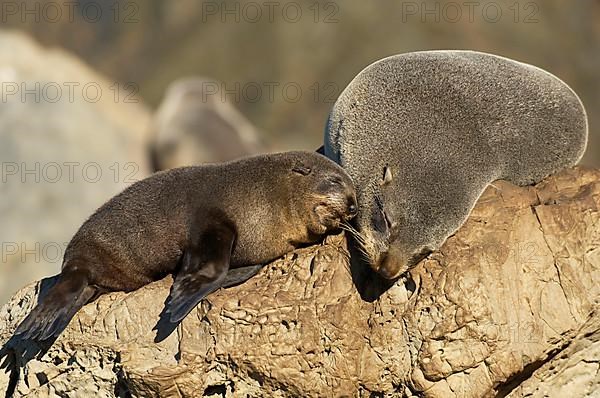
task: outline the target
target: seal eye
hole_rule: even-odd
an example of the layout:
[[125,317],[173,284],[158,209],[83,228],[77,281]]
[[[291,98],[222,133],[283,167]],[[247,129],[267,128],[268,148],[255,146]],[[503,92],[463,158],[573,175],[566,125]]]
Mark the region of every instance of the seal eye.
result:
[[385,217],[383,213],[380,209],[376,208],[372,216],[371,220],[376,231],[383,233],[387,232],[387,223]]
[[346,187],[341,177],[337,175],[328,175],[323,178],[319,183],[317,189],[320,193],[327,194],[336,194],[340,193],[344,191]]
[[335,185],[342,186],[343,184],[343,183],[340,177],[336,176],[332,176],[332,177],[327,178],[327,180],[331,185]]
[[388,221],[383,209],[383,204],[381,199],[379,196],[375,196],[375,204],[373,207],[373,212],[371,217],[371,221],[376,231],[382,233],[386,233],[388,230]]
[[305,165],[300,164],[295,166],[292,169],[293,172],[306,176],[310,174],[312,170],[311,169],[311,168]]

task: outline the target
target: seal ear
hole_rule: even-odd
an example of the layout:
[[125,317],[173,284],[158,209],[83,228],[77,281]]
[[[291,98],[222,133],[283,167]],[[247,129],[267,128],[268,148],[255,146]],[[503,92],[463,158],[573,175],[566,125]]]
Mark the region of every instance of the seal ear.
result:
[[306,176],[310,174],[312,171],[312,169],[310,167],[303,164],[296,164],[292,169],[293,172]]
[[393,177],[392,172],[390,167],[386,165],[384,168],[384,172],[382,181],[380,183],[381,186],[389,184],[393,179]]

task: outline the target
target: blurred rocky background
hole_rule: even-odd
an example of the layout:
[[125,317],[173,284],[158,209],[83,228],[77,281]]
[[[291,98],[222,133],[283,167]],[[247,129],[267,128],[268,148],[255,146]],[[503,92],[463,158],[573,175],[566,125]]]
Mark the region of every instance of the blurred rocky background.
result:
[[0,268],[0,303],[4,301],[25,282],[59,272],[65,247],[83,221],[108,198],[116,194],[132,182],[149,175],[150,171],[146,148],[146,138],[150,115],[146,108],[137,103],[115,103],[114,98],[128,94],[74,57],[61,50],[46,50],[21,33],[1,33],[0,38],[0,74],[2,81],[0,91],[3,101],[0,105],[0,156],[1,160],[0,207],[0,246],[2,256]]
[[[483,0],[464,3],[460,1],[317,1],[245,1],[181,0],[174,2],[155,0],[101,2],[89,0],[75,1],[76,5],[67,6],[60,2],[22,0],[17,2],[2,1],[3,13],[2,27],[26,31],[46,45],[66,48],[115,81],[134,83],[139,90],[134,94],[154,108],[159,104],[169,83],[183,76],[198,74],[220,80],[228,91],[226,99],[233,102],[266,136],[266,140],[280,149],[297,148],[313,149],[319,146],[327,113],[339,93],[360,70],[370,63],[385,56],[403,52],[431,49],[462,48],[492,52],[534,64],[552,72],[572,86],[580,95],[590,114],[593,136],[586,162],[600,165],[600,139],[596,139],[600,101],[600,0],[523,0]],[[56,8],[45,4],[56,4],[63,15],[55,19]],[[34,13],[41,16],[36,22]]]
[[[160,142],[159,137],[184,136],[185,128],[160,134],[161,112],[152,116],[163,100],[168,103],[171,83],[192,76],[205,76],[201,100],[227,103],[236,121],[230,137],[253,136],[245,151],[313,149],[321,145],[324,122],[331,105],[349,81],[366,65],[389,54],[428,49],[463,48],[496,53],[543,67],[567,82],[581,96],[590,117],[590,141],[584,164],[600,166],[599,114],[600,98],[600,0],[476,1],[472,2],[420,1],[211,1],[191,0],[97,1],[85,0],[65,2],[21,0],[0,2],[0,78],[2,98],[0,105],[0,155],[3,168],[0,189],[0,239],[3,243],[0,270],[0,304],[26,282],[58,272],[61,254],[52,253],[56,245],[65,245],[80,224],[99,205],[134,180],[146,176],[154,167],[163,168],[190,161],[190,144],[173,153],[173,141]],[[212,123],[226,125],[232,120],[218,120],[215,113],[206,112]],[[105,180],[95,181],[96,163]],[[62,175],[57,180],[53,163],[59,163]]]

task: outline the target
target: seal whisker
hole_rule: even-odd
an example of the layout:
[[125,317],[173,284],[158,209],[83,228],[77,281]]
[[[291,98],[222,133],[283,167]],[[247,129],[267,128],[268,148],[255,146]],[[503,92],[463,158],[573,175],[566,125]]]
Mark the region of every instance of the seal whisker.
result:
[[356,240],[362,244],[366,242],[363,236],[353,227],[349,224],[345,222],[344,222],[342,223],[341,224],[341,228],[350,233],[353,237]]
[[357,231],[350,228],[346,225],[343,223],[341,223],[340,226],[341,229],[347,232],[352,235],[353,238],[358,241],[362,241],[363,238],[359,235]]
[[357,244],[356,247],[359,253],[365,261],[369,262],[370,258],[366,246],[366,242],[364,237],[353,227],[345,222],[340,224],[341,228],[351,234],[351,235]]

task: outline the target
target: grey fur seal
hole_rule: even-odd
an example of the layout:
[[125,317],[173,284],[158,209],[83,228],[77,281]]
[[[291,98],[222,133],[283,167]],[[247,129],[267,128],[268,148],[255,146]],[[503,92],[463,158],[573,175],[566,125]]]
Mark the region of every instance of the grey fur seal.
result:
[[494,180],[503,179],[519,185],[533,184],[554,173],[577,163],[585,152],[588,132],[586,112],[578,96],[561,80],[540,68],[495,55],[471,51],[426,51],[396,55],[377,61],[360,72],[341,94],[330,113],[325,132],[324,154],[338,163],[349,173],[355,184],[360,211],[355,220],[357,245],[371,267],[386,279],[397,278],[430,252],[436,249],[463,224],[483,190]]
[[222,92],[222,83],[208,78],[200,77],[187,77],[176,80],[168,86],[165,95],[154,116],[151,128],[151,159],[155,171],[185,166],[228,161],[267,152],[266,146],[261,142],[260,137],[254,126],[229,102]]
[[207,295],[223,285],[229,269],[270,261],[300,246],[315,242],[327,234],[341,229],[357,212],[356,199],[352,181],[342,168],[322,155],[306,152],[288,152],[253,157],[227,163],[174,169],[157,173],[132,185],[100,207],[80,228],[67,246],[61,272],[56,283],[18,327],[14,336],[43,341],[58,335],[80,308],[100,294],[110,291],[132,291],[173,272],[174,280],[164,311],[172,323],[179,322]]

